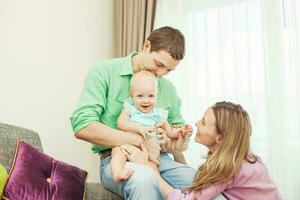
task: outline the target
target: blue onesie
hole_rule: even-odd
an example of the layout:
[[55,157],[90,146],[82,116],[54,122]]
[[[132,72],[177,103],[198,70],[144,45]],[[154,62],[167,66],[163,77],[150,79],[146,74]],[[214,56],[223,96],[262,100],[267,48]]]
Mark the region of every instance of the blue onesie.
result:
[[[131,98],[129,98],[124,101],[123,107],[127,112],[129,115],[129,121],[134,124],[140,125],[146,128],[155,127],[155,125],[159,122],[167,121],[168,113],[168,111],[162,108],[153,108],[153,111],[150,113],[145,113],[139,110],[135,107],[134,102]],[[151,138],[155,140],[154,141],[158,143],[158,139],[156,133],[157,132],[152,132],[150,135]]]

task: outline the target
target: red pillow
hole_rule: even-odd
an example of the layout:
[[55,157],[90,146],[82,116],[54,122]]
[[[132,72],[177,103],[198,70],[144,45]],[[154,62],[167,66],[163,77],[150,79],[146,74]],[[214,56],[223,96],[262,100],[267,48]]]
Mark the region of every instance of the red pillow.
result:
[[23,199],[38,200],[51,199],[55,200],[59,199],[63,200],[67,199],[78,200],[84,199],[85,183],[87,176],[87,172],[82,170],[77,167],[56,160],[40,151],[24,141],[20,141],[17,146],[16,152],[13,165],[11,168],[3,196],[12,200]]

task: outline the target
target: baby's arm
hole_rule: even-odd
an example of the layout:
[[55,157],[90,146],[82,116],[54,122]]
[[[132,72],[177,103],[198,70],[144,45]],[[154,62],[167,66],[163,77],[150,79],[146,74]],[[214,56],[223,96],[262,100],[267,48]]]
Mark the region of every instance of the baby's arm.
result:
[[152,131],[152,129],[150,128],[145,128],[139,125],[134,124],[129,122],[129,114],[125,111],[127,110],[123,110],[120,115],[117,121],[117,126],[119,129],[124,131],[137,133],[141,135],[145,138],[148,133]]

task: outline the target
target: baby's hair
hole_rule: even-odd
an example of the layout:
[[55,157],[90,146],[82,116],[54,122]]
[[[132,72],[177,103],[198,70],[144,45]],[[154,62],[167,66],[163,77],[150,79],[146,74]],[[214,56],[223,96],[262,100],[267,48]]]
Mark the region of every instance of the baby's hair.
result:
[[133,74],[131,79],[130,82],[130,91],[132,91],[132,89],[137,80],[145,80],[147,78],[153,79],[156,85],[157,85],[157,80],[154,74],[150,72],[145,70],[140,70],[142,71],[139,71]]

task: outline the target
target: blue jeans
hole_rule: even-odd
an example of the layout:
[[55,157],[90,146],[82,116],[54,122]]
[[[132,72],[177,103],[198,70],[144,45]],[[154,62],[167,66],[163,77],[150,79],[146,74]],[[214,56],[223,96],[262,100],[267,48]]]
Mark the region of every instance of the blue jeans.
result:
[[[128,161],[125,165],[126,168],[134,169],[134,173],[132,177],[126,181],[122,181],[121,183],[117,184],[113,182],[110,163],[111,161],[111,156],[101,160],[100,169],[100,174],[101,182],[104,187],[112,191],[127,200],[137,200],[141,199],[146,200],[163,200],[164,198],[160,191],[158,182],[157,182],[151,169],[145,166],[129,162]],[[160,173],[164,180],[170,184],[174,188],[184,189],[191,185],[196,171],[190,167],[174,161],[169,155],[165,153],[161,153],[160,158],[160,164],[159,169]]]

